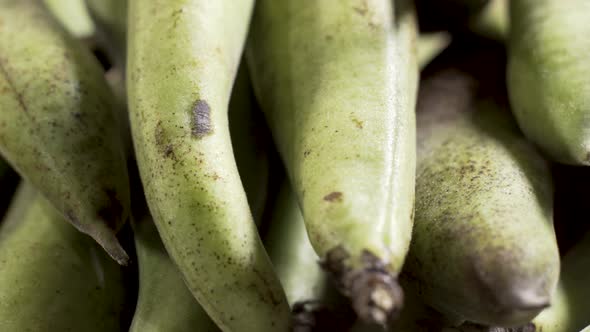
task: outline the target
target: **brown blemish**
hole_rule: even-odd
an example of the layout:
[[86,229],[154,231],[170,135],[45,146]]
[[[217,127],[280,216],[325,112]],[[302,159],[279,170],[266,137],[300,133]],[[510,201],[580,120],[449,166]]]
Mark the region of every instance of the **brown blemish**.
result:
[[344,195],[340,192],[331,192],[331,193],[325,196],[324,196],[323,200],[331,202],[340,201],[342,200],[342,195]]
[[167,158],[175,159],[174,147],[173,144],[169,143],[164,132],[161,121],[158,121],[155,129],[154,136],[155,142],[162,154]]
[[307,151],[306,149],[303,153],[303,156],[306,157],[311,153],[311,151],[309,148]]
[[364,123],[364,122],[359,120],[355,118],[352,119],[352,120],[354,124],[355,124],[358,129],[363,129]]
[[192,110],[191,132],[193,137],[201,138],[211,133],[212,129],[210,115],[211,110],[209,104],[204,100],[197,100]]

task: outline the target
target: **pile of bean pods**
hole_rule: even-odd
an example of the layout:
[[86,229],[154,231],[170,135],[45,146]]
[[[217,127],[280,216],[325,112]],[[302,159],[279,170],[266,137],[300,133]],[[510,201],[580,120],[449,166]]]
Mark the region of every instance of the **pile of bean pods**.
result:
[[590,0],[0,0],[0,271],[0,332],[124,331],[145,332],[221,331],[270,332],[294,331],[511,332],[590,332],[590,195]]

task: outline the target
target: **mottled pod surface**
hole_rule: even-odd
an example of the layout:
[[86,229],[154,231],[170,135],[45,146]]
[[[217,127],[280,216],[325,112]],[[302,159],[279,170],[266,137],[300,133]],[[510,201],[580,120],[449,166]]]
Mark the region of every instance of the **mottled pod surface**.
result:
[[20,185],[7,215],[0,226],[0,331],[86,331],[90,332],[123,331],[121,318],[125,299],[121,267],[114,261],[90,238],[71,227],[51,205],[27,183]]
[[114,114],[114,98],[104,78],[100,65],[87,49],[66,32],[38,0],[0,0],[0,151],[7,161],[26,179],[42,192],[55,207],[77,228],[93,237],[120,263],[125,263],[128,258],[113,234],[128,220],[129,211],[128,180],[124,155]]
[[588,59],[590,52],[590,0],[512,0],[510,4],[510,32],[508,74],[509,95],[513,110],[520,127],[528,138],[537,144],[549,157],[559,162],[578,165],[590,165],[590,63]]
[[166,248],[190,290],[210,316],[222,330],[267,331],[285,331],[288,327],[290,314],[287,301],[257,232],[233,155],[228,123],[228,105],[232,86],[240,60],[253,5],[252,0],[226,1],[192,0],[159,1],[134,0],[129,5],[128,90],[131,125],[140,173],[150,211]]
[[503,69],[505,63],[503,50],[497,46],[468,40],[469,48],[463,49],[460,45],[447,51],[427,69],[421,84],[418,102],[418,147],[415,222],[412,242],[406,270],[428,303],[451,317],[493,326],[509,326],[526,323],[549,304],[559,276],[559,257],[552,221],[553,204],[551,175],[547,163],[520,133],[510,114],[505,94]]
[[415,168],[415,118],[414,111],[418,71],[415,51],[416,23],[412,6],[406,1],[372,0],[281,1],[259,0],[253,18],[247,55],[256,94],[266,115],[273,135],[300,204],[311,243],[329,271],[334,275],[344,292],[352,298],[357,312],[365,319],[383,323],[402,305],[401,292],[395,281],[406,255],[411,235]]

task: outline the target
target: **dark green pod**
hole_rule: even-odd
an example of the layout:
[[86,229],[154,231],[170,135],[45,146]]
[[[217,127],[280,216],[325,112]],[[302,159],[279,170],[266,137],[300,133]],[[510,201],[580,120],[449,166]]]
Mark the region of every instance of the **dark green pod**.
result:
[[111,259],[90,238],[71,227],[55,209],[29,184],[25,183],[20,186],[7,215],[0,229],[0,331],[86,331],[91,332],[122,331],[121,314],[123,310],[125,295],[123,284],[121,267]]

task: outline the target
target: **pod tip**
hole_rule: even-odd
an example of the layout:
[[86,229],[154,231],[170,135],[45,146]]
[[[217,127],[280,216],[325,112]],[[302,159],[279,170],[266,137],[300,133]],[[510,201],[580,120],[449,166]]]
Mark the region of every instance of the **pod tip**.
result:
[[396,279],[384,271],[366,269],[357,272],[357,275],[351,283],[350,294],[352,305],[359,318],[367,322],[374,323],[385,326],[392,322],[398,315],[403,304],[403,292]]
[[351,256],[343,247],[339,246],[331,250],[321,264],[333,277],[342,293],[350,298],[352,306],[358,317],[368,323],[376,324],[386,327],[396,319],[403,305],[404,295],[396,277],[387,271],[386,264],[376,256],[367,250],[363,251],[359,257],[361,266],[357,267],[351,267]]

